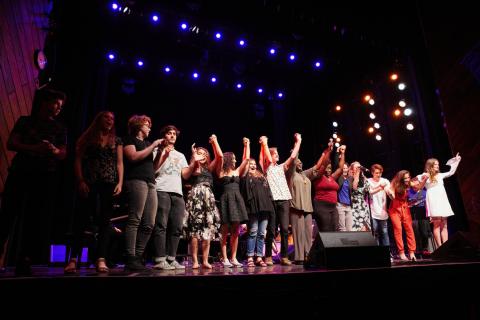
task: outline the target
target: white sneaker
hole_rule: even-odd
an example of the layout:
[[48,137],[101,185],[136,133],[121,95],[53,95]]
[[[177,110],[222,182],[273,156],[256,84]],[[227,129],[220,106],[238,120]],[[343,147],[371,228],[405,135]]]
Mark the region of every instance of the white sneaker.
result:
[[159,262],[153,266],[154,269],[167,270],[173,270],[176,268],[170,264],[165,260]]
[[169,264],[173,269],[185,269],[185,266],[179,263],[175,260],[172,260],[174,261]]

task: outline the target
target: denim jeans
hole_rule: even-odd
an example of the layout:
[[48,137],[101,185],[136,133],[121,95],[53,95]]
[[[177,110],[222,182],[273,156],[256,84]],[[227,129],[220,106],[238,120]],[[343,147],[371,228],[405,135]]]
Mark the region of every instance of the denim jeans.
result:
[[125,187],[128,201],[129,211],[125,234],[126,242],[126,252],[128,256],[136,256],[141,257],[145,249],[147,243],[152,233],[154,225],[156,209],[157,209],[157,198],[154,184],[141,180],[132,179],[125,181]]
[[380,246],[390,246],[389,236],[388,229],[388,220],[381,220],[373,218],[373,228],[375,235],[376,238]]
[[263,214],[253,214],[249,216],[248,230],[247,251],[247,256],[250,257],[254,256],[254,252],[257,257],[263,257],[264,244],[266,232],[267,224],[268,222],[267,215]]
[[153,238],[155,249],[155,257],[164,257],[168,255],[168,257],[172,258],[176,257],[177,250],[181,235],[182,235],[183,221],[185,213],[185,203],[183,198],[180,194],[157,191],[158,203],[158,207],[155,222],[155,226],[153,234]]

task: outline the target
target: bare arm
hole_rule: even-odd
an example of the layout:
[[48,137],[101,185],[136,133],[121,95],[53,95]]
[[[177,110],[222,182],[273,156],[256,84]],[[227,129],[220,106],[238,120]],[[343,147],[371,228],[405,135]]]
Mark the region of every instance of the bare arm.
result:
[[116,163],[118,175],[118,182],[114,190],[114,196],[120,194],[122,190],[124,174],[123,155],[123,147],[122,145],[118,145],[116,149],[117,153],[117,163]]
[[88,195],[89,191],[89,187],[85,180],[83,176],[82,162],[84,151],[79,148],[77,148],[77,149],[74,162],[74,172],[78,185],[78,190],[80,194],[82,197],[86,197]]
[[219,165],[221,164],[220,169],[222,165],[223,167],[223,154],[218,143],[217,138],[214,134],[209,138],[209,142],[212,146],[214,153],[214,158],[212,162],[210,164],[208,170],[211,172],[217,172]]
[[158,145],[162,144],[163,140],[164,139],[157,139],[150,145],[146,148],[140,151],[137,151],[135,145],[128,145],[123,147],[123,152],[125,156],[125,158],[131,162],[137,162],[142,160],[149,156]]
[[[345,155],[346,147],[347,146],[343,145],[338,148],[338,150],[340,159],[338,168],[336,169],[334,173],[332,173],[332,176],[335,180],[339,178],[343,171],[343,167],[345,163]],[[353,184],[355,184],[354,182]]]
[[268,143],[268,139],[266,136],[262,136],[261,138],[260,136],[259,142],[261,145],[260,155],[259,159],[259,163],[262,168],[263,172],[266,173],[268,168],[273,162],[273,160],[269,150]]
[[190,162],[189,166],[182,169],[182,177],[184,180],[188,180],[194,171],[199,167],[199,163],[200,157],[198,154],[194,153]]
[[301,139],[301,134],[297,133],[295,133],[294,138],[295,138],[295,142],[294,147],[290,156],[286,161],[282,164],[285,172],[288,171],[289,168],[294,161],[297,156],[300,149],[302,138]]
[[246,173],[247,166],[250,158],[250,143],[249,139],[244,137],[243,140],[244,147],[243,154],[243,158],[242,156],[243,161],[242,162],[238,168],[239,175],[242,176]]

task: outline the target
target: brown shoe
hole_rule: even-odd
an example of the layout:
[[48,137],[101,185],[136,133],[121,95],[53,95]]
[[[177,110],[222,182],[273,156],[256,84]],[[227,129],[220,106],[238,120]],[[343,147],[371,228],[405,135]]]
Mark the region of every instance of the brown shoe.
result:
[[274,265],[272,257],[267,257],[265,258],[265,262],[268,266],[272,266]]
[[286,266],[292,265],[292,262],[287,258],[281,258],[281,265]]

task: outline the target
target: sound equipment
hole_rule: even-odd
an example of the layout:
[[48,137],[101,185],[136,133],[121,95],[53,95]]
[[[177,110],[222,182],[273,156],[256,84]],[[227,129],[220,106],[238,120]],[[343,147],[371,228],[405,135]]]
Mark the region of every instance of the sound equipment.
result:
[[330,269],[368,268],[373,267],[391,267],[389,247],[379,246],[376,240],[370,232],[319,232],[316,236],[305,265],[307,267],[320,267]]

